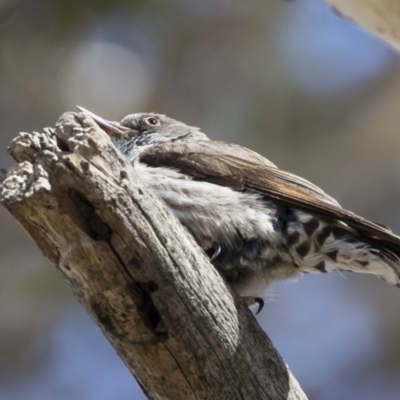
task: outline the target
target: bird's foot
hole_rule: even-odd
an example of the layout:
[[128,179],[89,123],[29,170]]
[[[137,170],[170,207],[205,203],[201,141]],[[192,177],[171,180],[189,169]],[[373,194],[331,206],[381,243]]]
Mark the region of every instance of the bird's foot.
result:
[[256,304],[258,305],[258,308],[255,314],[256,315],[258,315],[262,310],[264,306],[264,301],[262,298],[258,297],[245,296],[241,298],[245,301],[245,302],[248,307],[252,306]]

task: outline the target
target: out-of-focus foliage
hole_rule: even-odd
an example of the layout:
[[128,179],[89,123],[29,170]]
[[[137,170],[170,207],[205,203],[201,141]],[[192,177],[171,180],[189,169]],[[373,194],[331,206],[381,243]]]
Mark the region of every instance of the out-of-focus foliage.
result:
[[[336,15],[320,0],[305,0],[294,2],[252,0],[239,2],[227,0],[130,1],[4,0],[0,2],[0,121],[1,167],[12,163],[5,151],[7,144],[20,131],[39,130],[54,123],[60,114],[78,104],[107,118],[116,120],[129,113],[139,111],[158,111],[200,127],[212,138],[236,142],[256,150],[281,167],[313,181],[339,200],[345,207],[374,220],[390,225],[395,232],[400,232],[400,112],[400,71],[398,57],[387,47]],[[111,348],[74,299],[62,279],[44,259],[23,231],[4,211],[0,209],[0,399],[142,399],[143,395]],[[335,275],[306,276],[299,284],[280,285],[259,318],[311,399],[394,400],[400,397],[399,291],[371,277]]]

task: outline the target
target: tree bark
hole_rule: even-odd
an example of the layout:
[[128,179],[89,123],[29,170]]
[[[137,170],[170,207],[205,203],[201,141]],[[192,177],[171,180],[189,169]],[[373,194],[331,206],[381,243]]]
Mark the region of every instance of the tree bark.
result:
[[388,44],[393,48],[400,52],[400,2],[397,0],[325,0],[333,9],[343,16],[359,25]]
[[230,290],[193,239],[152,190],[117,151],[106,134],[84,114],[66,113],[59,120],[55,129],[45,129],[43,133],[21,133],[10,145],[9,152],[19,164],[10,169],[0,188],[0,201],[28,232],[43,252],[56,266],[65,278],[80,301],[111,343],[150,399],[188,400],[193,399],[274,399],[307,400],[305,395],[283,361],[240,298]]

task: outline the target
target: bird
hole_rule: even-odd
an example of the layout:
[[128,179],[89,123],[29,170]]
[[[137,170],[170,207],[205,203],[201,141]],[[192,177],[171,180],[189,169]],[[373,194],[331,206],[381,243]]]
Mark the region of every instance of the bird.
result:
[[325,273],[333,271],[347,271],[372,274],[393,285],[400,287],[400,238],[384,225],[370,221],[342,208],[337,201],[315,185],[300,177],[280,169],[262,155],[236,144],[212,140],[199,129],[157,113],[136,113],[126,116],[119,122],[109,121],[77,105],[80,111],[94,120],[98,126],[108,134],[116,148],[150,185],[209,257],[211,262],[230,286],[250,305],[258,303],[260,312],[264,304],[263,296],[271,283],[292,278],[297,278],[306,273]]

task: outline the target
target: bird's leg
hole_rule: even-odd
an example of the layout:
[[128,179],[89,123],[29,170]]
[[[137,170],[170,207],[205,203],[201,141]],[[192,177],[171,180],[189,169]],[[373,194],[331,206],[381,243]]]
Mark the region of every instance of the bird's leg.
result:
[[[258,308],[255,314],[256,315],[258,315],[262,310],[264,306],[264,301],[262,298],[258,297],[247,296],[243,296],[242,298],[245,302],[248,307],[252,306],[256,304],[258,305]],[[217,258],[220,255],[221,251],[221,246],[216,242],[212,242],[212,243],[211,247],[206,250],[206,252],[209,256],[211,262]]]

